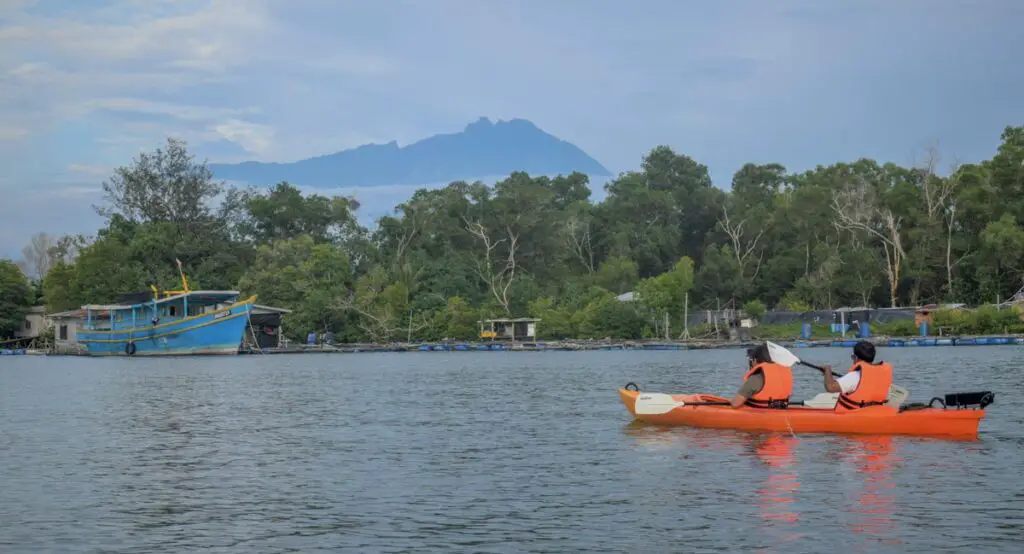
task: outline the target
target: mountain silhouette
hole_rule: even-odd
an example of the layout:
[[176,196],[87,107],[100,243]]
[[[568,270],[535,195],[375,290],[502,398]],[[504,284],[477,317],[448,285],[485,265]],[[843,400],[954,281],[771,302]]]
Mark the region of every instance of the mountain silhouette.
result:
[[436,135],[402,147],[395,140],[385,144],[369,144],[335,153],[289,163],[266,163],[250,161],[236,164],[210,164],[209,168],[217,179],[240,181],[259,186],[270,186],[283,180],[298,185],[322,188],[354,186],[414,185],[501,176],[522,170],[532,175],[566,174],[576,171],[593,176],[611,176],[610,171],[575,145],[544,132],[529,121],[521,119],[492,123],[487,117],[482,117],[458,133]]

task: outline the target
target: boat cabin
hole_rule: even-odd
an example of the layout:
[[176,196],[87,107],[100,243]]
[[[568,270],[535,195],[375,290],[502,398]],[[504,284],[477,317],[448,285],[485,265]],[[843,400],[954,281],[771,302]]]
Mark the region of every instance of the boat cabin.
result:
[[240,294],[238,291],[173,291],[178,293],[161,298],[151,292],[132,293],[120,296],[123,303],[104,305],[86,305],[81,307],[85,312],[85,322],[84,329],[98,331],[109,331],[122,330],[166,324],[216,311],[236,302]]

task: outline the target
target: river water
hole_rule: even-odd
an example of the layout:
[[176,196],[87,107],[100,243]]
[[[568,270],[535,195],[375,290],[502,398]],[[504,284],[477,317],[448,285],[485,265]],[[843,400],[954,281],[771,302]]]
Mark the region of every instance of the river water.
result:
[[[762,552],[903,552],[920,551],[1021,552],[1024,539],[1024,409],[1020,376],[1024,347],[882,348],[915,403],[953,391],[996,390],[978,442],[960,443],[933,439],[771,435],[635,425],[619,400],[615,389],[632,380],[648,391],[732,393],[742,378],[744,351],[533,353],[495,352],[276,355],[177,359],[0,358],[0,553],[67,552],[144,553],[173,552],[242,553],[299,552],[702,552],[758,549]],[[848,349],[799,350],[806,359],[846,367]],[[799,396],[808,397],[822,390],[817,371],[797,368]]]

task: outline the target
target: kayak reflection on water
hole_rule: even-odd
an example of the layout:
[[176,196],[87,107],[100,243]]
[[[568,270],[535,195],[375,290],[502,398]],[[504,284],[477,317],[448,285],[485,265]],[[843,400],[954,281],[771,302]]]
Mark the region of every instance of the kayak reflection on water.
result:
[[[853,470],[853,486],[858,490],[843,504],[853,520],[843,525],[851,531],[885,545],[897,545],[901,543],[894,519],[895,485],[892,479],[893,465],[901,460],[893,455],[894,445],[892,436],[845,436],[840,439],[838,462]],[[770,536],[782,532],[781,536],[770,537],[774,545],[800,540],[804,536],[795,529],[800,524],[800,515],[794,504],[800,485],[795,452],[800,439],[790,435],[775,434],[756,438],[748,444],[769,472],[756,495],[756,502],[762,521],[769,524]]]
[[[794,436],[773,434],[775,435],[757,436],[750,444],[756,456],[770,472],[757,492],[757,505],[762,519],[767,522],[793,524],[799,522],[799,515],[793,508],[796,493],[800,486],[796,469],[794,450],[799,441]],[[789,536],[786,540],[795,540],[798,536]]]
[[892,518],[895,499],[895,485],[891,477],[894,462],[902,461],[892,455],[894,447],[892,436],[853,436],[841,451],[841,458],[846,460],[863,479],[855,502],[849,504],[852,508],[851,513],[857,521],[850,529],[855,533],[866,534],[877,540],[890,544],[900,544]]

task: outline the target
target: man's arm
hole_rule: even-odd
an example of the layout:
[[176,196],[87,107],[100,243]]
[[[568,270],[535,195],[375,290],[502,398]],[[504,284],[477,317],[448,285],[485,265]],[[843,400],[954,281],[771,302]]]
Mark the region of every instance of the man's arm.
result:
[[744,405],[747,399],[763,387],[764,381],[763,373],[757,372],[743,383],[735,396],[730,401],[731,408],[738,408]]
[[832,374],[832,369],[830,365],[822,365],[823,373],[823,383],[825,391],[831,393],[839,393],[843,392],[841,385],[835,379]]
[[826,370],[824,376],[824,386],[826,391],[832,393],[844,393],[848,394],[856,389],[859,383],[860,375],[860,371],[851,371],[837,380],[832,376],[830,366],[822,366]]

